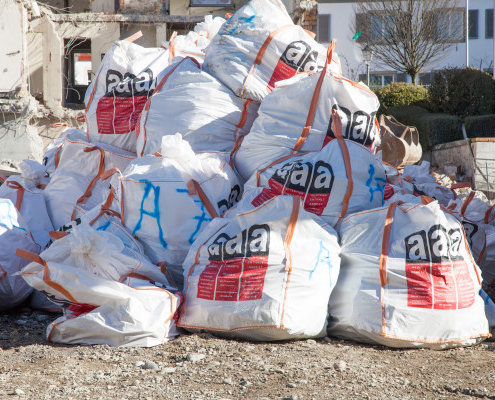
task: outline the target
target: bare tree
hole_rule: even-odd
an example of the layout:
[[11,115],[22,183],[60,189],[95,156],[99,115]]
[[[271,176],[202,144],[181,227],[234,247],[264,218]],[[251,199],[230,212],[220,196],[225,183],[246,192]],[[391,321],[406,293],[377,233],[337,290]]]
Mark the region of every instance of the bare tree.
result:
[[374,57],[380,62],[398,71],[404,72],[410,76],[415,84],[419,73],[427,64],[431,65],[448,55],[449,51],[455,46],[451,44],[464,40],[463,20],[463,10],[458,8],[455,0],[357,0],[355,7],[356,19],[350,24],[356,33],[362,32],[357,40],[364,46],[368,45],[374,52]]

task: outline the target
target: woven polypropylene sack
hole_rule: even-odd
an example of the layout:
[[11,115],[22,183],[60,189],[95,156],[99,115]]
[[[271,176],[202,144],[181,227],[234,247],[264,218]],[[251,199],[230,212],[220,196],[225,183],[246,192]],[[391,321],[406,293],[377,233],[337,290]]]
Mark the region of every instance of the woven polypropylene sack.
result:
[[135,127],[139,116],[147,100],[156,87],[158,74],[168,65],[168,52],[160,48],[145,48],[128,41],[117,41],[106,54],[92,82],[88,88],[85,96],[87,132],[88,141],[95,141],[105,143],[132,152],[136,152],[136,138]]
[[488,324],[485,316],[484,303],[480,295],[480,272],[472,257],[461,225],[454,216],[442,210],[437,201],[426,204],[394,203],[390,206],[352,215],[343,221],[340,227],[342,265],[339,279],[330,299],[330,313],[329,334],[343,338],[395,347],[425,347],[436,349],[475,344],[488,336]]
[[138,123],[137,154],[141,156],[161,151],[161,140],[163,136],[181,133],[183,138],[188,141],[194,151],[198,152],[211,151],[232,151],[235,142],[239,137],[248,133],[257,114],[258,104],[249,100],[243,100],[237,97],[225,86],[212,76],[202,70],[195,60],[186,58],[164,70],[158,77],[158,85],[155,91],[148,101]]
[[43,190],[35,187],[29,187],[28,183],[22,177],[16,176],[10,176],[0,188],[0,198],[11,200],[21,215],[28,226],[33,238],[40,247],[43,250],[50,240],[48,233],[54,229],[48,214]]
[[[206,71],[216,77],[240,97],[247,98],[260,102],[266,95],[272,91],[276,82],[287,79],[302,71],[315,72],[325,64],[325,48],[314,40],[312,35],[299,26],[294,24],[281,1],[277,0],[251,0],[234,14],[222,27],[205,50],[206,55],[203,67]],[[332,68],[336,73],[341,73],[340,63],[336,54],[333,56]]]
[[119,189],[119,198],[123,223],[141,242],[144,246],[146,253],[154,263],[165,262],[170,268],[174,268],[182,275],[181,266],[191,245],[201,231],[213,218],[232,206],[241,193],[241,188],[237,178],[225,159],[214,154],[206,153],[197,156],[186,141],[182,140],[180,135],[163,137],[162,156],[151,155],[138,158],[132,162],[119,178],[119,183],[113,184]]
[[289,155],[273,162],[269,166],[257,171],[244,186],[245,192],[257,186],[265,188],[253,201],[253,205],[258,206],[271,197],[282,194],[302,197],[305,210],[314,213],[330,224],[335,225],[339,219],[350,213],[383,206],[384,200],[384,187],[386,183],[385,171],[382,165],[367,148],[352,141],[343,139],[342,141],[333,140],[323,147],[322,151]]
[[318,151],[327,143],[336,137],[333,126],[332,110],[336,111],[342,122],[342,136],[371,148],[379,136],[375,116],[379,106],[378,98],[363,84],[350,81],[328,70],[324,70],[320,73],[298,79],[294,83],[277,89],[264,99],[258,111],[258,115],[249,134],[244,139],[234,158],[235,168],[245,180],[249,179],[256,170],[263,168],[275,160],[298,151]]
[[40,248],[32,239],[28,226],[11,201],[7,199],[0,199],[0,311],[9,309],[19,304],[31,294],[32,288],[17,274],[29,262],[15,255],[17,248],[20,247],[39,254]]
[[255,340],[281,340],[324,336],[327,317],[328,300],[339,273],[340,258],[336,232],[331,229],[322,229],[309,213],[302,208],[300,198],[295,196],[277,196],[253,210],[226,218],[215,219],[198,238],[190,250],[184,264],[184,275],[187,282],[182,313],[178,325],[192,331],[209,331],[220,335]]
[[122,171],[135,158],[133,154],[102,143],[88,143],[84,141],[74,140],[69,135],[65,140],[63,146],[63,152],[60,158],[59,164],[44,192],[48,211],[55,230],[73,219],[75,206],[79,205],[85,209],[90,210],[107,199],[110,189],[109,183],[101,180],[101,176],[107,171],[116,168]]
[[108,232],[98,231],[84,223],[73,228],[70,234],[56,241],[37,258],[23,252],[19,254],[32,260],[30,264],[22,270],[22,277],[34,288],[49,294],[50,298],[65,309],[64,316],[58,319],[47,327],[47,340],[60,343],[105,344],[116,346],[142,346],[146,347],[162,343],[175,335],[175,330],[173,317],[179,304],[179,298],[167,290],[168,282],[159,269],[143,256],[126,247],[120,239]]

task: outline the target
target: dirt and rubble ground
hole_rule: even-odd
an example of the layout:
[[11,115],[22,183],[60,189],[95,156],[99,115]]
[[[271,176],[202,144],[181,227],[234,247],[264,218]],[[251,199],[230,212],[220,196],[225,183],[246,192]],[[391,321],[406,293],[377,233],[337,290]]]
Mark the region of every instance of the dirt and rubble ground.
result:
[[420,350],[397,350],[361,344],[329,338],[278,343],[256,343],[219,339],[207,334],[193,335],[184,334],[175,340],[152,348],[113,348],[105,345],[91,346],[62,345],[48,344],[45,339],[45,326],[58,315],[39,313],[24,307],[0,315],[0,399],[205,399],[293,399],[461,399],[478,398],[495,399],[495,342],[488,341],[474,347],[440,351]]

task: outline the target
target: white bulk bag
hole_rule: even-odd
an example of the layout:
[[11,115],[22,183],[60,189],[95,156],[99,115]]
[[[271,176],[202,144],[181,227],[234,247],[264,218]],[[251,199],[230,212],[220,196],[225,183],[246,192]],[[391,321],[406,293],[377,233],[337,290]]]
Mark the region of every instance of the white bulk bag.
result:
[[25,260],[15,255],[16,251],[18,247],[26,249],[32,252],[39,253],[40,247],[33,240],[27,225],[11,201],[7,199],[0,199],[0,311],[9,309],[15,307],[28,297],[33,289],[24,281],[20,275],[15,275],[24,267],[29,263]]
[[[312,35],[299,26],[294,24],[281,1],[277,0],[251,0],[237,11],[222,27],[205,50],[206,55],[203,66],[205,70],[217,78],[240,97],[247,98],[260,102],[269,93],[273,90],[276,82],[290,78],[299,72],[315,72],[325,65],[325,48],[314,40]],[[335,53],[331,68],[337,73],[341,73],[340,63]]]
[[187,281],[182,312],[178,325],[192,331],[204,330],[225,336],[254,340],[282,340],[324,336],[327,317],[328,299],[338,277],[340,263],[338,242],[336,232],[330,233],[319,226],[314,220],[314,216],[303,209],[298,196],[278,196],[251,211],[228,218],[216,218],[205,230],[191,248],[184,263],[184,275]]
[[138,155],[153,154],[161,150],[161,140],[163,136],[181,133],[183,138],[188,141],[194,151],[198,152],[209,151],[232,151],[235,142],[239,137],[248,133],[257,114],[258,105],[250,100],[243,100],[237,97],[225,86],[216,79],[202,70],[195,60],[186,57],[179,62],[168,67],[158,77],[159,84],[147,104],[138,122],[136,151]]
[[482,270],[483,288],[493,301],[495,298],[495,226],[486,224],[485,223],[484,227],[486,234],[486,250],[485,248],[486,257],[480,265]]
[[88,211],[107,199],[110,189],[109,183],[101,180],[101,176],[107,171],[115,168],[122,170],[135,158],[134,154],[100,143],[88,143],[84,141],[74,140],[68,135],[64,142],[64,149],[58,167],[54,173],[50,182],[44,191],[48,211],[55,230],[74,218],[74,206],[79,205]]
[[47,147],[44,154],[43,160],[43,164],[46,168],[46,173],[48,177],[48,182],[58,166],[60,159],[61,154],[63,150],[63,144],[67,136],[70,136],[72,140],[76,140],[83,141],[87,140],[86,133],[85,131],[78,129],[66,129],[61,133],[59,137],[54,139]]
[[393,203],[388,207],[351,215],[343,221],[340,227],[342,267],[340,277],[330,299],[330,312],[329,334],[343,338],[395,347],[425,347],[436,349],[475,344],[488,336],[488,325],[485,315],[483,299],[479,296],[480,286],[480,272],[472,257],[459,221],[449,213],[443,212],[437,201],[426,204]]
[[[249,135],[245,137],[234,158],[235,166],[242,177],[247,180],[255,171],[284,156],[301,151],[318,151],[327,143],[336,137],[333,126],[333,115],[339,116],[342,122],[343,137],[370,147],[379,139],[379,131],[375,117],[379,104],[377,96],[363,84],[353,82],[334,73],[326,67],[319,73],[297,79],[295,83],[279,88],[264,98],[258,112],[258,117],[253,124]],[[327,52],[330,61],[336,41],[332,41]]]
[[10,199],[21,215],[28,226],[34,240],[43,250],[50,240],[48,233],[54,229],[47,211],[43,190],[31,185],[22,177],[12,175],[6,181],[0,188],[0,199]]
[[154,263],[166,262],[167,266],[176,270],[174,277],[182,275],[182,264],[190,246],[204,227],[216,216],[220,215],[227,209],[231,207],[241,191],[239,183],[233,171],[224,159],[216,155],[207,153],[196,156],[187,142],[181,139],[181,134],[163,137],[162,156],[151,155],[135,159],[119,178],[120,182],[112,185],[118,189],[118,193],[123,224],[141,241],[147,254]]
[[136,140],[135,127],[139,116],[147,100],[152,93],[156,86],[158,74],[169,64],[168,51],[160,48],[145,48],[128,41],[117,41],[106,54],[94,78],[86,92],[85,99],[86,108],[87,140],[92,142],[96,141],[112,145],[135,153]]
[[122,241],[111,233],[98,231],[85,224],[73,228],[69,235],[56,241],[38,257],[31,253],[19,250],[18,255],[34,261],[22,270],[22,277],[32,286],[38,290],[48,293],[51,299],[65,308],[65,314],[47,327],[47,339],[52,342],[78,344],[106,344],[114,346],[141,346],[146,347],[160,344],[176,335],[173,317],[179,304],[179,297],[166,290],[168,283],[157,267],[153,265],[142,256],[127,248]]
[[321,151],[295,154],[284,157],[257,171],[245,185],[244,191],[257,187],[265,188],[253,202],[255,206],[261,205],[267,199],[279,195],[301,196],[305,210],[318,215],[329,224],[334,225],[347,214],[383,206],[384,202],[384,187],[387,183],[385,171],[382,165],[366,147],[346,139],[340,139],[329,142]]

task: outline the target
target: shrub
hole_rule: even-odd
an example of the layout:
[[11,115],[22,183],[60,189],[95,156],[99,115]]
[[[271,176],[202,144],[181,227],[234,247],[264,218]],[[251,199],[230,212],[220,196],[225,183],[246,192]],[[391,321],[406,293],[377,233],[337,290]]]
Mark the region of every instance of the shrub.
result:
[[495,79],[489,74],[474,68],[465,68],[463,69],[453,68],[436,72],[429,88],[429,99],[431,109],[435,112],[445,113],[462,117],[490,114],[495,113]]
[[415,106],[397,106],[389,109],[390,113],[400,122],[407,125],[416,127],[418,130],[420,141],[423,151],[427,151],[437,144],[447,143],[453,141],[458,140],[463,138],[461,126],[461,122],[458,117],[445,114],[437,114],[429,113],[423,108]]
[[387,112],[390,107],[402,105],[410,105],[418,102],[425,101],[428,97],[428,90],[421,86],[400,82],[398,83],[394,83],[380,88],[375,91],[381,105],[379,112]]
[[465,117],[465,125],[467,136],[471,138],[476,137],[495,137],[495,114],[488,114],[488,115]]

